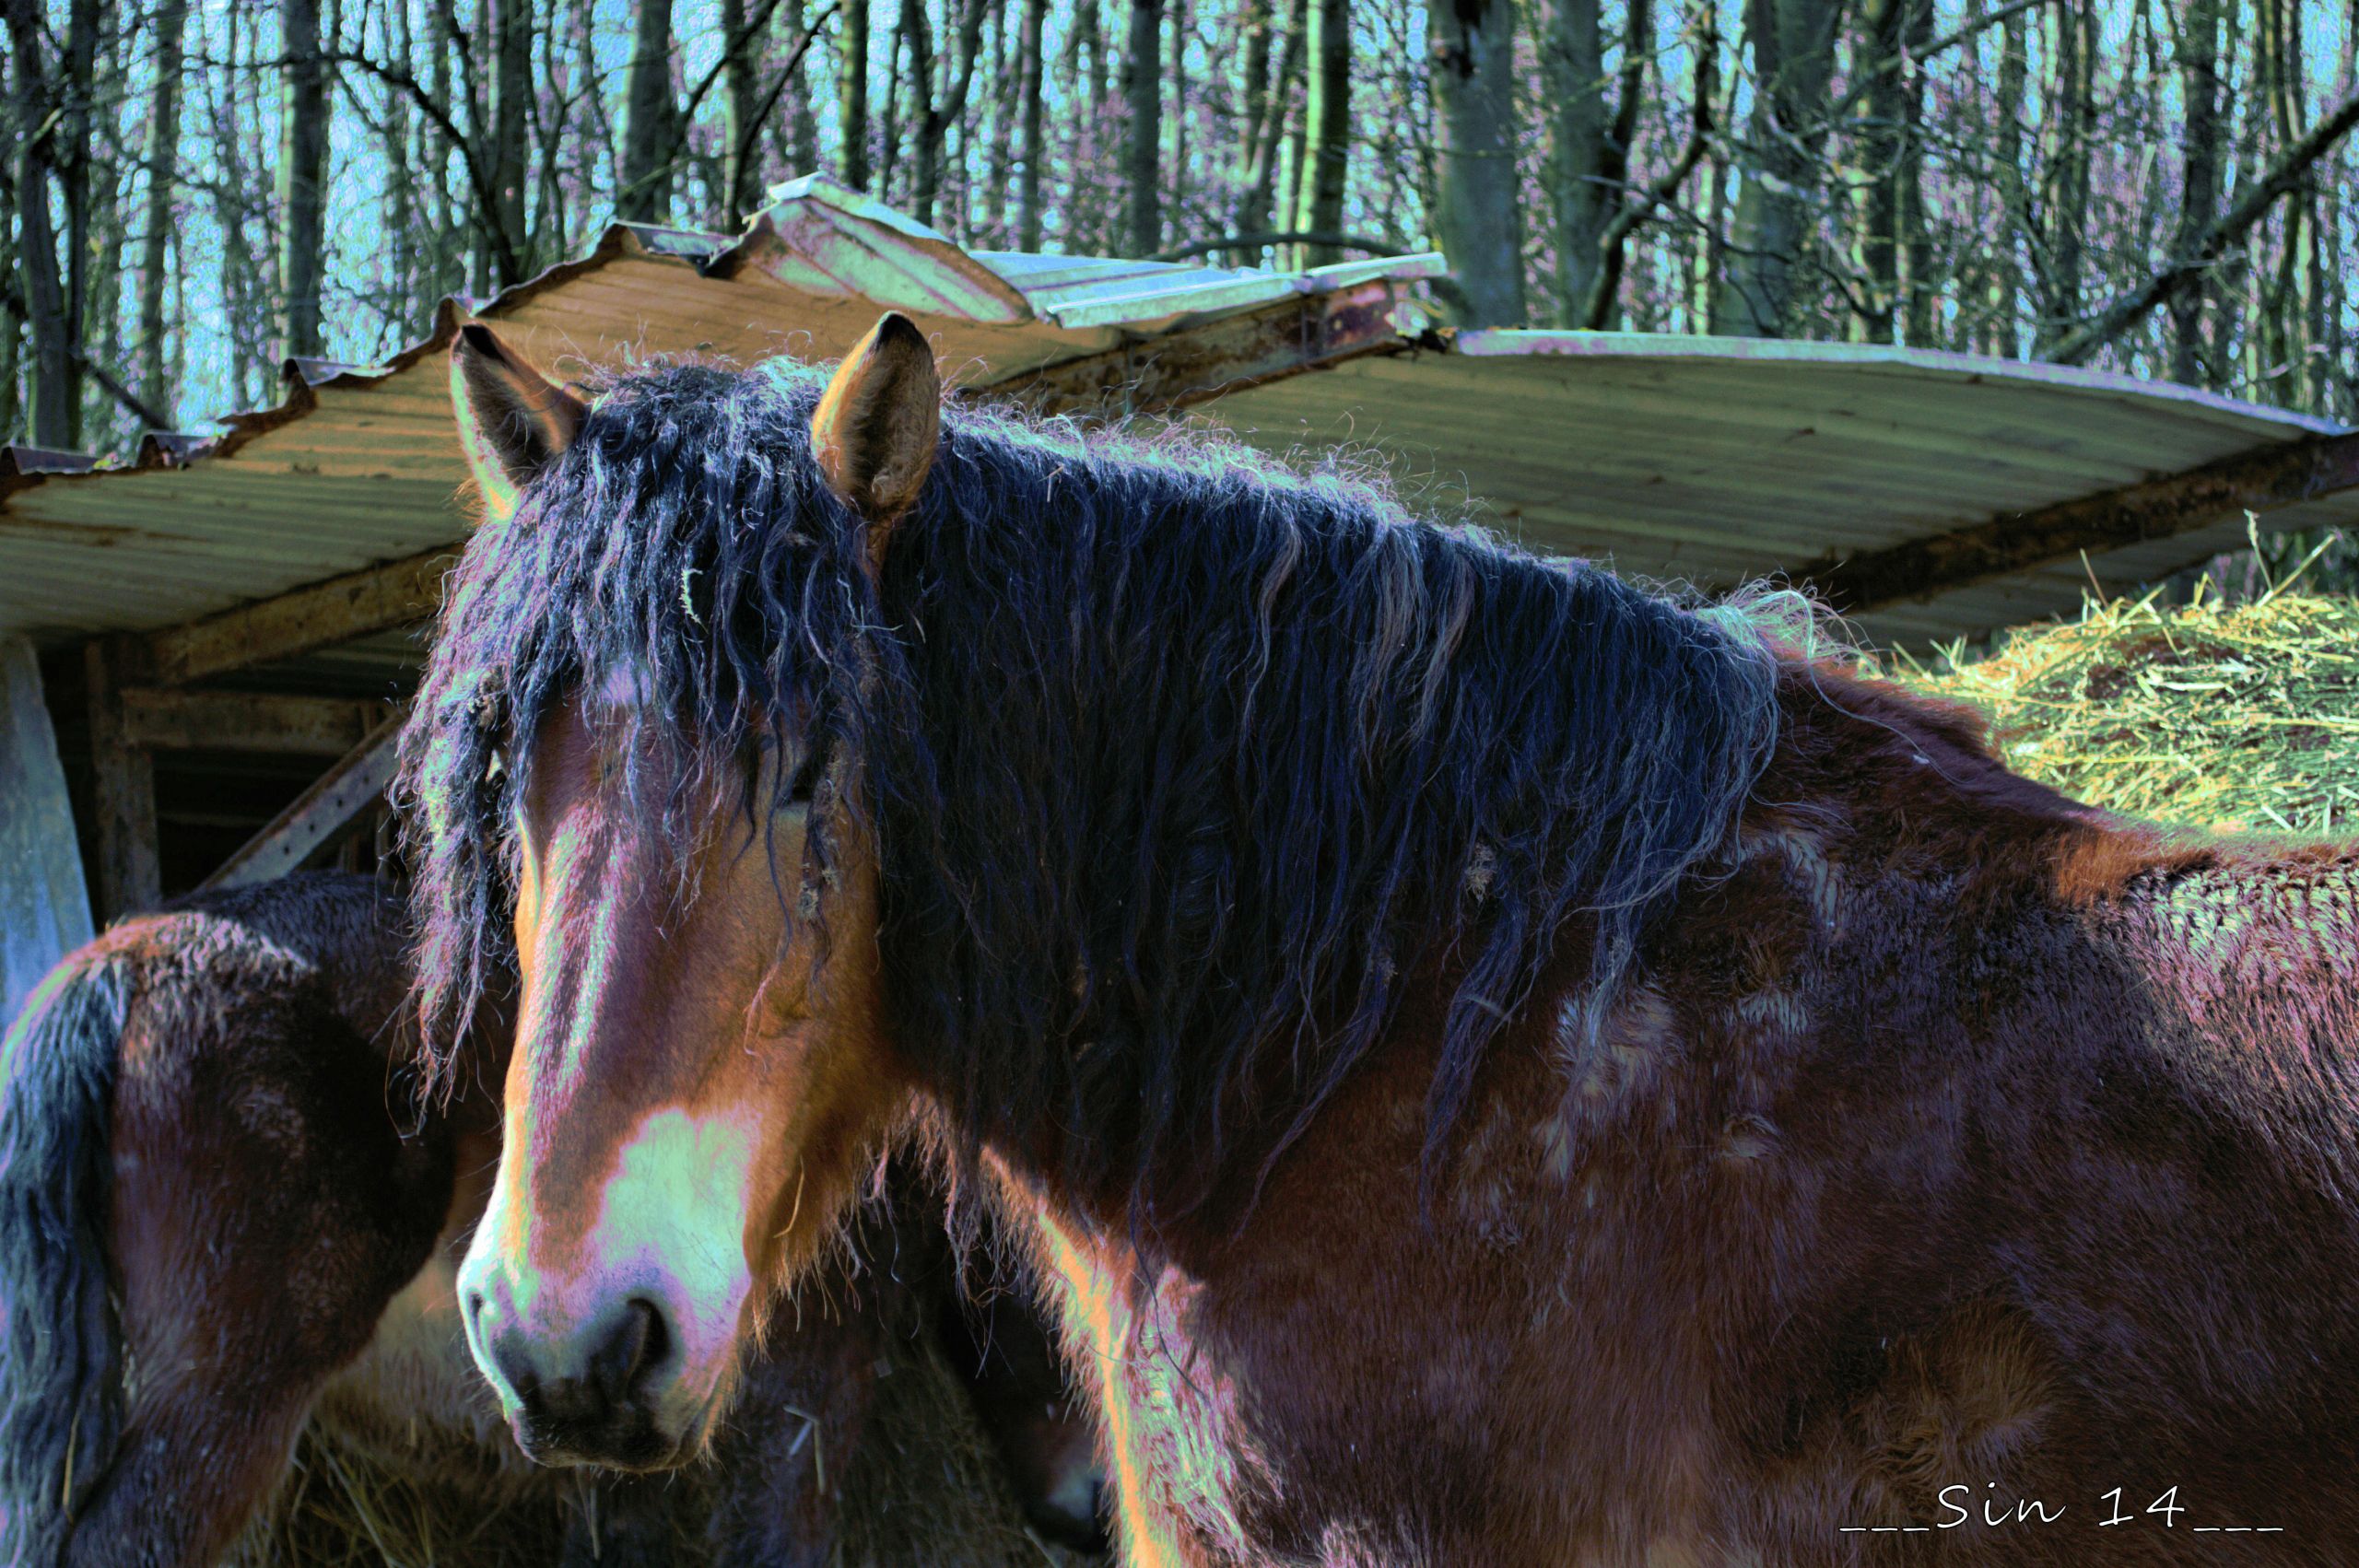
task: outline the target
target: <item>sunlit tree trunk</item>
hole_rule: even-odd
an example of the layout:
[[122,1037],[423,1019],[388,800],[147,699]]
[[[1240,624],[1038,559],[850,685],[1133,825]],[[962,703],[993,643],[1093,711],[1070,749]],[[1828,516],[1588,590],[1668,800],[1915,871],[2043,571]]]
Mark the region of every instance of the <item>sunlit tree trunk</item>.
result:
[[628,221],[663,224],[670,221],[672,170],[677,106],[674,98],[671,68],[672,0],[637,0],[635,36],[629,65],[616,207],[618,216]]
[[12,86],[17,125],[23,138],[18,147],[18,259],[31,353],[29,404],[30,440],[36,445],[71,449],[78,439],[80,381],[65,277],[60,265],[50,194],[54,170],[55,130],[49,117],[53,95],[39,0],[7,0],[6,14],[12,46]]
[[1436,208],[1432,221],[1434,234],[1449,263],[1453,310],[1462,325],[1475,326],[1519,325],[1525,321],[1521,208],[1515,156],[1517,129],[1512,99],[1514,11],[1509,0],[1427,0],[1430,76],[1438,123]]
[[870,18],[869,0],[846,0],[840,18],[841,53],[839,72],[839,100],[841,137],[840,166],[842,183],[855,191],[867,191],[871,176],[868,148],[869,125],[868,95]]
[[1736,336],[1786,336],[1795,324],[1801,287],[1820,214],[1824,146],[1831,107],[1828,94],[1841,7],[1837,0],[1747,0],[1744,27],[1757,81],[1748,125],[1735,155],[1739,186],[1730,225],[1724,270],[1713,301],[1712,330]]
[[1047,0],[1026,0],[1018,41],[1019,96],[1018,134],[1017,247],[1029,252],[1040,250],[1043,238],[1043,166],[1046,154],[1044,133],[1044,42]]
[[145,209],[138,289],[139,383],[141,397],[150,408],[168,417],[173,414],[174,395],[167,367],[167,271],[177,181],[181,80],[187,8],[186,0],[164,0],[155,19],[156,76],[143,154],[148,181]]
[[[2222,179],[2219,55],[2221,0],[2189,0],[2178,23],[2177,57],[2184,107],[2180,141],[2182,182],[2180,213],[2172,241],[2176,256],[2190,255],[2218,210]],[[2204,368],[2202,325],[2206,287],[2200,279],[2174,292],[2167,304],[2171,323],[2171,377],[2187,385],[2204,385],[2210,379]]]
[[[1293,225],[1299,233],[1333,234],[1343,230],[1351,134],[1350,93],[1352,59],[1350,13],[1346,0],[1313,0],[1309,12],[1309,71],[1305,115],[1308,140],[1303,196]],[[1338,246],[1311,241],[1303,246],[1303,258],[1309,265],[1322,265],[1343,260],[1345,252]]]
[[1129,0],[1129,30],[1121,79],[1127,112],[1122,166],[1125,193],[1123,242],[1129,254],[1147,257],[1162,246],[1160,154],[1161,135],[1161,43],[1164,0]]

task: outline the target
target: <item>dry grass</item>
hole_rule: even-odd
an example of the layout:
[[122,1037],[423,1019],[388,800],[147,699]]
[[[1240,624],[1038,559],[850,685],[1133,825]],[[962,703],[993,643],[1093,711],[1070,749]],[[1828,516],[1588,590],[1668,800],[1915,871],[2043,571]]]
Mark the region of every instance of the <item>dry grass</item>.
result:
[[[588,1504],[577,1472],[546,1472],[553,1486],[520,1488],[491,1470],[441,1455],[430,1463],[397,1463],[373,1446],[314,1424],[299,1443],[294,1469],[273,1505],[225,1560],[229,1568],[555,1568],[570,1515]],[[1099,1561],[1041,1541],[1026,1525],[962,1385],[930,1335],[893,1340],[863,1443],[842,1480],[842,1531],[834,1562],[840,1568],[1089,1568]],[[703,1539],[713,1477],[690,1470],[680,1475],[667,1492],[679,1568],[696,1568],[709,1561]]]
[[2224,830],[2345,833],[2359,825],[2359,600],[2294,593],[2292,579],[2259,601],[2228,607],[2203,601],[2168,609],[2146,599],[2088,603],[2077,623],[2017,632],[1989,659],[1962,663],[1955,649],[1929,666],[1908,663],[1886,673],[1922,690],[1976,704],[1993,715],[1996,739],[2010,767],[2080,800],[2133,815]]

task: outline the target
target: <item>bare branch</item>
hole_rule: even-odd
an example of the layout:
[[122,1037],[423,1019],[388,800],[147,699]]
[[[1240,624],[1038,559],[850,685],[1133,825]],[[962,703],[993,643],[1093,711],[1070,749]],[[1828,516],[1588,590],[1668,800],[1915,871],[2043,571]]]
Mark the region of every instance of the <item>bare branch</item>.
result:
[[2359,121],[2359,92],[2353,93],[2303,137],[2287,147],[2273,167],[2246,189],[2235,205],[2204,231],[2191,253],[2178,258],[2064,336],[2049,353],[2054,363],[2080,364],[2128,331],[2219,261],[2246,232],[2257,225],[2277,201],[2299,186],[2311,170]]
[[1206,240],[1195,241],[1162,252],[1147,259],[1161,262],[1176,262],[1226,249],[1257,249],[1266,246],[1294,243],[1359,251],[1380,257],[1407,254],[1407,248],[1392,241],[1337,231],[1279,229],[1260,229]]

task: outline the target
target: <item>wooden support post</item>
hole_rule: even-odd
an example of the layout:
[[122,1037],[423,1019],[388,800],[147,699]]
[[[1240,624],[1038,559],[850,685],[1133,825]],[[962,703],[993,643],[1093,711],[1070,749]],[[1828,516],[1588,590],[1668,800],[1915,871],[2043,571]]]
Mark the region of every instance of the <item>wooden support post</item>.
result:
[[398,715],[382,722],[201,883],[205,888],[243,885],[281,876],[298,867],[309,855],[353,824],[393,779],[402,718]]
[[0,638],[0,1028],[11,1022],[27,994],[66,953],[90,939],[93,925],[63,767],[32,647],[23,637]]
[[93,638],[84,649],[93,781],[92,810],[98,874],[98,918],[107,922],[159,902],[161,895],[152,759],[148,751],[132,741],[121,697],[125,677],[137,675],[140,649],[125,638]]

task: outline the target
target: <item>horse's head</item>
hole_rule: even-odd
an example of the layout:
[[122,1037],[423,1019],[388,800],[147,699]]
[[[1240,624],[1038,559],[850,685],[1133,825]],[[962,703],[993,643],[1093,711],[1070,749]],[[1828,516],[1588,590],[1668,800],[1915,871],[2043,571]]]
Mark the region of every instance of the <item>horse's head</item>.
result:
[[[648,1469],[680,1462],[698,1448],[732,1388],[741,1347],[757,1332],[774,1289],[822,1250],[907,1094],[879,1040],[874,869],[843,799],[857,764],[780,725],[721,768],[663,724],[634,722],[634,706],[654,700],[638,669],[588,670],[513,748],[504,836],[521,989],[518,1037],[506,1079],[503,1153],[492,1196],[459,1278],[469,1342],[526,1450],[538,1457]],[[813,453],[825,482],[871,525],[872,544],[918,493],[938,437],[939,387],[927,344],[906,321],[891,316],[849,357],[814,417]],[[594,413],[506,351],[487,330],[470,327],[453,349],[453,388],[466,445],[494,519],[511,511],[577,439],[595,442]],[[816,883],[804,863],[821,830],[829,832],[825,921],[794,919],[792,906]]]

